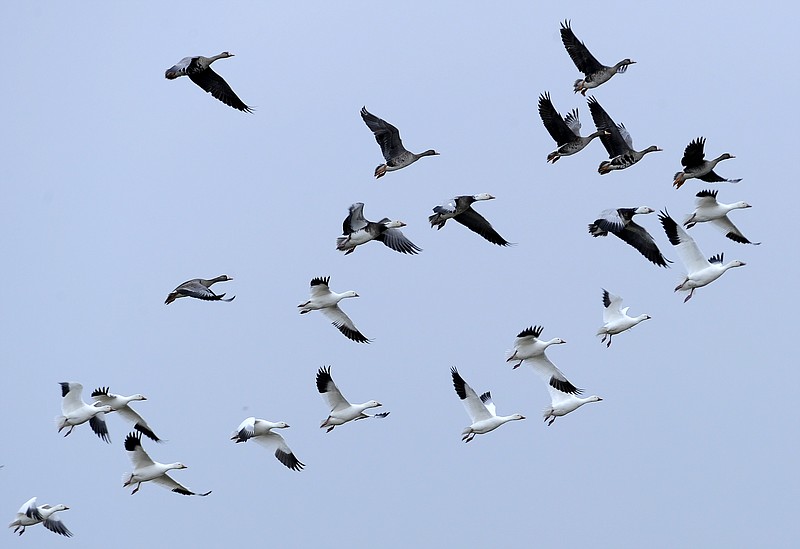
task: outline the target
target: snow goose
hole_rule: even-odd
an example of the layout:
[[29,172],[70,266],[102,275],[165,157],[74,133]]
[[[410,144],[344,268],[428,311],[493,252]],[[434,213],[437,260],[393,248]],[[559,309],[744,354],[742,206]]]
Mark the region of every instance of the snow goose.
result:
[[636,317],[630,317],[627,313],[629,307],[621,308],[622,298],[616,295],[610,294],[607,290],[603,289],[603,319],[604,325],[597,332],[597,337],[602,335],[601,344],[607,342],[607,347],[610,347],[612,336],[623,332],[630,329],[643,321],[652,318],[646,314],[642,314]]
[[523,361],[535,358],[542,357],[549,362],[544,354],[546,349],[550,346],[556,344],[564,344],[567,342],[560,338],[555,338],[547,341],[539,339],[543,330],[543,326],[536,326],[527,328],[520,332],[516,337],[514,344],[514,350],[511,355],[507,358],[506,362],[519,361],[513,366],[513,370],[519,367]]
[[353,341],[361,343],[371,343],[369,339],[364,336],[355,326],[351,319],[339,308],[338,303],[345,298],[360,297],[357,293],[351,290],[343,293],[332,292],[329,288],[330,277],[315,277],[310,283],[311,299],[298,305],[301,315],[314,310],[320,310],[331,320],[333,325],[346,337]]
[[735,209],[742,209],[752,207],[747,203],[742,201],[731,204],[718,203],[716,199],[718,191],[703,190],[697,193],[697,207],[693,213],[685,220],[684,225],[686,229],[689,229],[697,223],[710,222],[724,232],[726,237],[736,242],[747,244],[759,245],[760,241],[755,243],[748,240],[734,224],[730,220],[726,215],[731,211]]
[[344,398],[330,375],[330,366],[320,368],[316,375],[316,383],[318,391],[322,394],[330,407],[330,415],[321,423],[320,428],[328,427],[326,432],[330,432],[337,426],[342,425],[350,421],[368,418],[385,418],[390,412],[384,412],[373,415],[369,415],[363,412],[367,409],[382,406],[380,402],[373,400],[360,404],[352,404]]
[[196,56],[184,58],[172,67],[166,70],[165,77],[171,80],[186,75],[196,84],[205,91],[225,104],[243,112],[252,113],[252,108],[246,105],[234,92],[224,79],[211,69],[210,65],[218,59],[233,57],[234,55],[228,52],[223,52],[213,57]]
[[68,436],[76,426],[88,421],[93,432],[104,441],[110,443],[107,427],[102,415],[112,411],[112,407],[98,403],[90,405],[81,400],[83,387],[80,383],[70,382],[60,382],[62,393],[62,415],[55,417],[59,434],[64,428],[70,427],[64,436]]
[[370,113],[363,107],[361,111],[361,117],[369,128],[374,134],[376,140],[380,147],[386,163],[376,167],[374,176],[379,179],[388,171],[394,171],[405,167],[415,162],[422,157],[440,154],[431,149],[418,154],[406,150],[403,145],[397,128],[380,118]]
[[364,204],[359,202],[351,205],[348,214],[343,223],[343,236],[337,239],[337,250],[343,251],[347,255],[353,252],[357,246],[373,240],[378,240],[388,247],[398,252],[406,254],[417,254],[421,249],[403,235],[399,228],[406,225],[402,221],[392,220],[385,218],[378,222],[367,221],[363,215]]
[[262,419],[258,419],[254,417],[249,417],[243,421],[232,435],[231,439],[237,443],[246,442],[251,439],[263,445],[271,448],[277,446],[274,455],[281,463],[290,469],[296,471],[300,471],[306,466],[297,459],[280,434],[272,431],[272,429],[281,429],[290,427],[284,422],[272,422]]
[[101,405],[107,405],[117,412],[124,418],[134,424],[134,428],[156,442],[161,442],[160,438],[156,436],[145,420],[134,410],[129,406],[130,402],[148,400],[145,396],[138,394],[127,396],[117,395],[109,392],[109,387],[101,387],[94,390],[90,395],[95,401]]
[[640,161],[647,153],[663,150],[653,145],[641,151],[634,150],[632,138],[623,124],[616,124],[599,104],[594,97],[588,97],[588,104],[595,124],[598,130],[605,130],[607,134],[599,136],[608,153],[610,160],[601,162],[597,171],[602,175],[612,171],[625,169]]
[[456,391],[473,423],[462,431],[462,441],[469,442],[478,434],[485,434],[512,420],[521,420],[526,418],[518,413],[508,416],[496,416],[496,407],[492,401],[490,392],[485,392],[479,397],[460,375],[454,366],[451,370],[453,384]]
[[432,227],[436,227],[438,231],[443,227],[448,219],[453,219],[484,238],[491,243],[502,246],[507,246],[511,244],[501,236],[484,217],[470,207],[475,201],[491,200],[496,197],[486,193],[482,194],[457,196],[447,203],[433,208],[434,214],[428,217]]
[[603,401],[601,397],[594,395],[585,398],[576,396],[575,394],[569,394],[558,390],[548,384],[548,388],[551,398],[551,406],[543,411],[544,420],[548,426],[552,425],[556,418],[563,416],[577,409],[587,403]]
[[574,84],[574,92],[580,92],[584,96],[588,89],[595,88],[608,81],[616,74],[625,72],[630,64],[635,64],[635,61],[626,58],[609,67],[601,64],[589,51],[583,42],[579,41],[570,27],[570,21],[562,22],[560,30],[562,41],[570,57],[578,69],[585,75],[584,79],[577,79]]
[[218,282],[223,282],[233,280],[233,278],[223,274],[212,279],[192,279],[181,284],[172,291],[166,299],[165,304],[169,304],[179,298],[186,297],[191,297],[208,301],[222,301],[229,302],[234,300],[235,296],[223,299],[226,293],[218,295],[211,290],[210,286]]
[[658,248],[652,236],[642,227],[632,220],[633,216],[639,214],[648,214],[655,211],[648,207],[640,207],[636,208],[622,208],[605,210],[600,214],[601,216],[588,226],[590,234],[594,237],[605,237],[610,232],[637,250],[647,259],[658,266],[668,267],[667,262]]
[[26,527],[42,523],[44,527],[53,532],[68,537],[74,536],[54,513],[70,509],[65,505],[61,504],[54,506],[46,504],[39,506],[36,505],[37,498],[33,497],[22,505],[9,527],[14,527],[13,533],[17,533],[21,536],[25,531]]
[[737,259],[728,263],[723,263],[723,253],[719,254],[706,259],[691,236],[669,216],[668,212],[664,211],[659,213],[659,218],[670,242],[675,248],[687,271],[687,275],[673,291],[690,291],[684,301],[685,303],[691,298],[695,289],[709,284],[721,276],[730,268],[743,266],[747,264]]
[[556,110],[551,101],[549,93],[545,92],[539,98],[538,108],[539,114],[546,129],[558,145],[558,149],[547,156],[546,161],[554,164],[560,157],[573,155],[585,148],[594,138],[607,133],[599,130],[586,137],[581,137],[579,133],[581,125],[577,108],[572,110],[564,118]]
[[165,464],[153,461],[141,446],[141,433],[132,432],[127,435],[124,444],[134,468],[132,473],[124,473],[123,478],[125,487],[136,484],[136,486],[130,495],[135,494],[140,488],[143,482],[152,481],[165,487],[172,491],[182,495],[190,495],[207,496],[211,491],[204,493],[194,493],[175,481],[166,472],[173,469],[184,469],[188,467],[180,462]]
[[724,179],[713,171],[717,164],[723,160],[735,158],[736,157],[728,153],[724,153],[712,160],[705,160],[704,146],[705,142],[705,137],[700,137],[691,141],[685,149],[681,162],[684,167],[684,170],[675,174],[673,184],[676,189],[681,187],[685,181],[691,178],[697,178],[705,182],[712,183],[721,182],[738,183],[742,179]]

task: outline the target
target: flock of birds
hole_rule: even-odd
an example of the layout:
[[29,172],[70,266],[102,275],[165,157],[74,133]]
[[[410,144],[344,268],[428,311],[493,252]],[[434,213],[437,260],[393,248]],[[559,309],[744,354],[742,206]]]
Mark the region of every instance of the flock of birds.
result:
[[[87,423],[99,439],[110,442],[105,416],[115,412],[134,426],[123,442],[134,469],[123,475],[123,487],[132,487],[134,495],[145,482],[153,482],[181,495],[206,496],[212,492],[194,492],[171,478],[169,471],[187,468],[181,462],[163,463],[152,460],[142,445],[142,434],[156,443],[163,442],[141,415],[130,406],[133,402],[147,400],[142,394],[124,396],[111,393],[109,387],[99,387],[90,393],[93,403],[83,401],[81,383],[61,381],[62,415],[56,418],[58,431],[70,435],[75,427]],[[722,253],[706,258],[687,231],[699,223],[711,223],[721,229],[730,240],[742,244],[754,244],[728,218],[731,211],[751,207],[745,201],[728,204],[717,202],[717,190],[702,190],[696,194],[696,209],[678,224],[665,209],[657,215],[668,239],[686,269],[686,276],[674,290],[687,292],[687,302],[698,288],[706,286],[732,268],[746,265],[741,261],[724,262]],[[632,167],[648,153],[663,150],[654,145],[637,152],[625,125],[615,123],[592,95],[586,101],[597,131],[582,138],[578,108],[561,117],[547,91],[539,96],[538,111],[544,126],[559,147],[545,157],[550,164],[581,151],[599,137],[609,156],[598,167],[600,175]],[[527,363],[546,384],[552,401],[542,415],[547,425],[587,403],[603,401],[599,396],[581,397],[583,390],[575,386],[545,353],[549,347],[566,343],[562,338],[542,339],[543,326],[532,326],[519,332],[508,360],[516,368]],[[385,217],[376,222],[365,219],[363,202],[351,205],[335,249],[351,255],[357,247],[375,240],[397,252],[413,255],[423,251],[400,231],[405,223]],[[597,238],[612,233],[657,266],[668,267],[671,261],[662,254],[653,236],[632,218],[655,212],[650,207],[605,209],[589,226],[590,235]],[[454,366],[450,371],[456,395],[462,402],[472,422],[462,432],[462,440],[469,443],[476,435],[489,433],[507,422],[525,419],[522,414],[498,415],[490,391],[478,395]],[[186,76],[205,91],[228,106],[247,113],[254,112],[210,66],[217,60],[234,56],[227,52],[211,57],[186,57],[165,72],[167,80]],[[345,337],[357,343],[371,343],[339,305],[343,299],[360,297],[355,291],[335,292],[329,288],[330,277],[314,277],[310,283],[310,298],[297,306],[301,315],[320,310]],[[563,22],[560,30],[562,41],[573,63],[584,76],[574,82],[573,90],[583,95],[627,70],[635,62],[627,58],[611,66],[602,65],[573,33],[569,21]],[[488,193],[458,196],[433,208],[429,221],[432,228],[441,229],[451,218],[495,245],[510,245],[472,205],[496,198]],[[377,399],[354,405],[346,399],[334,381],[330,367],[321,367],[316,374],[316,386],[331,411],[320,427],[328,430],[360,419],[388,417],[389,412],[366,414],[366,410],[383,406]],[[397,128],[362,108],[361,117],[378,142],[385,161],[373,171],[376,178],[409,166],[421,158],[439,154],[432,149],[416,154],[404,148]],[[289,424],[251,417],[244,419],[230,437],[236,444],[253,440],[270,448],[280,463],[296,472],[305,467],[276,430],[288,428]],[[676,190],[693,177],[707,183],[737,183],[741,179],[726,179],[714,172],[719,161],[735,158],[726,152],[709,161],[705,157],[703,137],[690,141],[681,160],[683,169],[672,178]],[[38,505],[36,496],[25,502],[9,526],[21,535],[30,526],[41,524],[52,532],[68,537],[73,535],[55,514],[70,508],[65,505]],[[603,324],[596,333],[609,348],[614,337],[651,318],[646,314],[630,317],[620,297],[602,289]],[[234,301],[210,289],[213,284],[233,280],[225,274],[211,279],[193,279],[180,284],[166,297],[166,305],[186,296],[207,301]]]

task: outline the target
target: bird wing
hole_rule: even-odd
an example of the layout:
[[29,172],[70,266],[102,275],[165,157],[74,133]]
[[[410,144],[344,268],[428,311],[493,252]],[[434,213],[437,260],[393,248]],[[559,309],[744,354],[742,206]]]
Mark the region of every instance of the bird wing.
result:
[[605,324],[622,318],[623,314],[621,310],[622,298],[616,295],[610,293],[604,289],[603,292],[603,302],[604,306],[603,315],[603,320]]
[[509,242],[502,237],[483,216],[469,206],[465,211],[460,214],[456,215],[453,219],[484,238],[491,243],[502,246],[508,246]]
[[151,480],[155,483],[165,487],[172,491],[182,495],[190,495],[206,496],[211,492],[201,493],[195,493],[185,487],[173,479],[166,473]]
[[254,441],[266,447],[271,448],[276,447],[274,455],[281,463],[290,469],[297,471],[302,470],[305,465],[297,459],[281,435],[270,431],[265,435],[257,436]]
[[[560,146],[572,141],[576,138],[577,131],[580,129],[580,123],[577,124],[577,129],[571,128],[562,116],[555,109],[551,101],[549,93],[546,92],[539,97],[538,110],[543,123],[548,132],[555,141]],[[574,119],[577,121],[577,114]]]
[[72,537],[72,534],[61,521],[60,519],[53,514],[43,521],[43,526],[49,530],[55,533],[68,537]]
[[713,207],[718,204],[716,198],[719,191],[713,190],[702,190],[696,194],[697,199],[696,202],[696,206],[704,208],[709,208]]
[[754,243],[748,240],[735,225],[729,219],[726,214],[725,216],[712,220],[712,224],[716,227],[720,228],[725,234],[726,237],[736,242],[746,244],[761,244],[759,243]]
[[663,256],[656,244],[653,237],[642,227],[631,220],[623,229],[615,233],[619,238],[636,249],[646,258],[653,263],[659,266],[667,267],[667,261]]
[[255,435],[255,427],[256,417],[249,417],[242,421],[241,423],[234,432],[231,439],[240,442],[245,442]]
[[363,107],[361,111],[362,118],[371,131],[373,132],[376,140],[380,147],[384,157],[387,162],[398,156],[408,152],[404,147],[401,140],[398,129],[384,120],[370,113]]
[[620,123],[616,125],[620,135],[623,139],[627,146],[631,149],[633,149],[633,141],[631,136],[624,124]]
[[563,44],[576,67],[587,76],[604,68],[604,67],[589,51],[586,47],[583,42],[579,41],[572,30],[569,21],[565,21],[561,25],[560,31]]
[[110,444],[110,440],[107,425],[103,417],[105,414],[105,412],[99,413],[93,416],[89,419],[89,424],[93,432],[100,438],[106,442]]
[[38,520],[42,520],[42,517],[36,505],[37,497],[33,497],[23,504],[18,511],[17,514]]
[[488,391],[479,396],[481,401],[488,411],[492,416],[496,416],[496,407],[492,399],[490,391]]
[[209,288],[204,285],[197,280],[194,280],[186,282],[175,289],[174,292],[186,296],[204,300],[216,300],[220,297]]
[[328,403],[332,412],[350,407],[351,405],[343,396],[330,375],[330,367],[323,367],[318,370],[316,378],[317,389],[321,393]]
[[338,305],[333,305],[335,306],[322,308],[321,311],[331,320],[333,325],[347,338],[360,343],[368,343],[371,341],[363,335],[355,326],[352,320],[340,309]]
[[137,433],[132,432],[127,435],[124,444],[125,448],[133,465],[136,470],[148,467],[154,465],[153,461],[145,451],[141,445],[141,435]]
[[704,148],[705,138],[701,137],[693,140],[686,147],[682,158],[681,163],[685,168],[690,168],[698,166],[702,164],[704,160]]
[[134,424],[134,428],[155,442],[160,442],[161,440],[151,429],[148,424],[141,415],[129,406],[127,404],[116,411],[126,420]]
[[363,210],[364,204],[359,202],[360,203],[355,203],[350,206],[348,215],[343,222],[343,234],[348,235],[359,230],[366,228],[368,223],[363,214]]
[[62,382],[60,383],[62,390],[62,413],[66,416],[83,407],[82,394],[83,387],[80,383]]
[[713,170],[711,170],[706,174],[697,178],[703,181],[711,183],[722,182],[728,182],[729,180],[720,176]]
[[595,220],[594,224],[603,231],[616,234],[623,229],[626,222],[620,214],[619,209],[608,209],[600,212],[601,217]]
[[545,353],[541,354],[526,360],[526,361],[533,369],[545,382],[550,387],[564,393],[573,394],[581,394],[582,390],[574,386],[554,364],[549,359]]
[[709,261],[705,258],[693,239],[684,229],[672,219],[666,211],[659,212],[659,218],[670,242],[675,248],[684,265],[689,272],[697,272],[709,266]]
[[392,228],[386,230],[379,235],[376,239],[382,242],[388,247],[398,252],[413,255],[418,253],[423,250],[417,246],[407,238],[404,235],[400,229]]
[[534,341],[541,336],[543,330],[543,326],[533,326],[527,328],[522,331],[516,336],[515,345],[516,346],[523,343],[529,343]]
[[243,102],[235,93],[225,80],[209,67],[202,71],[189,73],[188,75],[191,80],[205,91],[209,93],[215,98],[227,105],[244,112],[251,113],[252,109]]
[[611,118],[592,95],[587,100],[592,117],[596,127],[600,131],[608,132],[608,134],[601,135],[600,138],[609,155],[609,158],[613,158],[622,154],[628,153],[631,149],[627,142],[621,133],[619,127]]
[[473,423],[484,420],[489,419],[493,416],[475,392],[462,378],[455,367],[451,367],[452,378],[455,390],[462,402]]
[[313,298],[317,298],[331,294],[329,287],[329,281],[330,277],[316,277],[310,281],[310,293]]
[[569,128],[575,135],[576,137],[580,135],[579,132],[582,126],[579,117],[579,113],[577,108],[574,108],[573,110],[567,113],[564,117],[564,121]]

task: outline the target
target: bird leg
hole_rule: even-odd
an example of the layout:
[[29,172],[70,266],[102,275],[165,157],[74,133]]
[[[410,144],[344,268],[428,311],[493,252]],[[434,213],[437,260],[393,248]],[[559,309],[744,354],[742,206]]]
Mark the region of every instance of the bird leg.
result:
[[72,431],[74,429],[74,425],[71,425],[69,429],[65,434],[64,437],[68,436]]
[[374,174],[375,178],[379,178],[386,174],[387,168],[387,164],[383,164],[376,167]]
[[331,426],[326,430],[326,434],[328,432],[331,432],[334,428],[336,426]]
[[133,495],[140,489],[141,483],[142,482],[138,482],[136,487],[131,493],[131,495]]
[[694,288],[692,288],[689,293],[687,297],[684,299],[684,303],[685,303],[691,298],[693,294]]
[[[20,537],[25,531],[25,526],[21,526],[21,529],[18,534],[19,534]],[[17,530],[18,529],[15,529],[15,533]],[[19,526],[18,528],[20,528]]]
[[553,415],[550,420],[548,424],[548,426],[552,425],[556,418],[556,417],[557,416]]
[[611,344],[612,338],[610,333],[608,336],[607,348],[609,348]]

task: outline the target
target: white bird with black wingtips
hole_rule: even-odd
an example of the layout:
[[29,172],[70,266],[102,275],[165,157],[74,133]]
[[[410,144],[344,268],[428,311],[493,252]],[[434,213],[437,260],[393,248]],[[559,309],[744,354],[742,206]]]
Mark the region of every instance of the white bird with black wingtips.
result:
[[688,216],[684,223],[684,228],[689,229],[698,223],[710,222],[716,227],[722,230],[726,237],[738,243],[758,245],[761,242],[752,242],[745,237],[741,232],[730,220],[726,214],[736,209],[742,209],[751,208],[750,204],[742,201],[730,204],[719,203],[716,198],[719,191],[713,190],[703,190],[697,193],[697,206],[694,212]]
[[514,350],[511,355],[507,358],[506,362],[519,361],[513,366],[513,370],[517,368],[526,360],[542,358],[551,364],[545,353],[546,349],[552,345],[563,344],[567,342],[560,338],[555,338],[548,340],[539,339],[543,330],[543,326],[536,326],[527,328],[519,333],[516,337],[514,344]]
[[619,334],[630,329],[643,321],[652,318],[646,314],[639,315],[636,317],[631,317],[627,313],[630,307],[620,308],[623,301],[621,297],[611,294],[607,290],[603,289],[603,317],[604,325],[597,332],[596,336],[602,336],[601,343],[607,342],[607,348],[611,345],[612,336]]
[[675,248],[687,271],[686,277],[675,287],[674,291],[688,291],[689,293],[683,302],[687,302],[692,297],[695,289],[709,284],[719,278],[729,269],[746,265],[743,261],[735,260],[724,264],[723,253],[721,253],[706,259],[692,237],[678,224],[669,216],[668,212],[664,211],[658,215],[670,242]]
[[321,423],[320,428],[328,427],[326,432],[332,431],[335,427],[351,421],[369,418],[386,418],[390,412],[384,412],[373,415],[365,414],[366,409],[383,406],[379,401],[372,400],[359,404],[352,404],[345,399],[333,380],[330,373],[330,366],[319,368],[316,377],[316,385],[319,393],[323,396],[330,407],[329,416]]
[[306,465],[298,460],[281,435],[273,431],[273,429],[282,429],[290,427],[286,422],[273,422],[263,419],[253,417],[245,418],[230,438],[237,443],[246,442],[251,439],[269,448],[275,447],[275,457],[284,465],[288,468],[295,471],[301,471]]
[[93,432],[104,441],[110,443],[107,426],[103,418],[103,414],[113,411],[111,406],[99,404],[89,405],[82,400],[82,393],[83,387],[80,383],[70,382],[60,382],[62,393],[62,415],[55,418],[59,433],[64,429],[69,427],[64,436],[68,436],[76,426],[88,421]]
[[60,504],[52,507],[48,504],[44,504],[40,506],[35,505],[37,498],[33,497],[22,505],[14,519],[8,526],[14,528],[14,532],[21,536],[25,531],[27,527],[42,523],[44,527],[53,532],[68,537],[74,536],[54,513],[70,509],[66,505]]
[[300,314],[305,314],[311,311],[319,310],[329,318],[334,326],[346,337],[353,341],[361,343],[371,343],[369,339],[364,336],[356,327],[352,320],[339,308],[338,303],[345,298],[358,298],[358,294],[352,290],[341,293],[337,293],[330,290],[329,285],[330,276],[326,277],[317,277],[311,280],[310,285],[311,298],[307,301],[298,305]]
[[128,405],[134,401],[142,401],[147,399],[143,394],[136,394],[128,396],[123,396],[111,393],[108,387],[99,387],[92,392],[91,396],[95,401],[101,405],[107,405],[111,407],[113,411],[117,412],[128,421],[134,423],[134,428],[156,442],[161,442],[161,440],[152,430],[144,419],[134,410]]
[[473,423],[462,431],[462,441],[469,442],[478,434],[484,434],[490,432],[509,421],[526,419],[522,414],[516,414],[505,416],[498,416],[489,391],[485,392],[479,397],[460,375],[456,368],[452,367],[451,372],[454,388]]
[[167,473],[168,471],[188,468],[184,464],[177,462],[167,464],[156,462],[150,458],[141,446],[141,433],[132,432],[127,435],[124,445],[134,467],[133,472],[123,474],[123,488],[135,484],[137,485],[130,494],[135,494],[140,488],[142,483],[151,481],[179,494],[189,496],[193,495],[206,496],[212,492],[196,493],[191,491],[171,478]]

